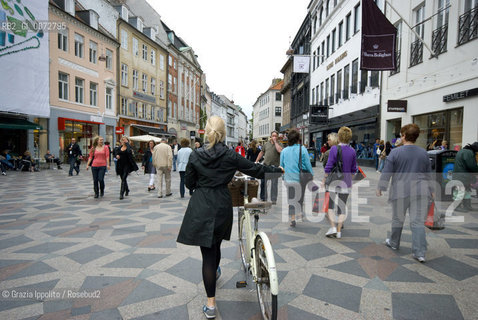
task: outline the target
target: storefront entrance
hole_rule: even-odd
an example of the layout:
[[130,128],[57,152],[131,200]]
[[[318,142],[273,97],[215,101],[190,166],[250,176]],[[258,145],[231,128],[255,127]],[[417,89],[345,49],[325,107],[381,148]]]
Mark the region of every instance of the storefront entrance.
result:
[[393,140],[400,137],[400,132],[402,124],[401,117],[397,119],[387,120],[387,125],[386,140],[384,141],[389,141],[393,143]]
[[64,150],[71,141],[72,138],[75,138],[81,150],[83,155],[87,154],[92,145],[94,137],[99,136],[99,128],[102,123],[98,123],[89,121],[73,120],[75,119],[58,118],[59,142],[61,153],[64,154]]

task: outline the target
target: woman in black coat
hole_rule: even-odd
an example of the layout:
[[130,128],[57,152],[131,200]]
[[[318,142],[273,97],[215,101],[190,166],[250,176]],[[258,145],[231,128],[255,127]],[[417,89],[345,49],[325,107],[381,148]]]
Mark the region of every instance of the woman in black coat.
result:
[[148,189],[148,191],[155,190],[155,186],[154,184],[156,172],[156,168],[154,166],[152,162],[152,158],[153,150],[155,146],[155,144],[154,140],[150,140],[148,143],[148,147],[146,151],[144,153],[142,161],[142,169],[144,170],[144,174],[150,174],[150,179]]
[[131,147],[129,143],[129,138],[124,135],[121,139],[121,148],[117,149],[116,156],[117,159],[116,172],[121,178],[121,183],[120,200],[124,199],[124,195],[128,196],[130,191],[128,187],[127,180],[127,176],[132,172],[138,170],[138,167],[134,159],[133,152]]
[[200,246],[203,259],[202,275],[208,299],[207,304],[203,307],[203,311],[209,318],[215,314],[215,302],[216,272],[220,275],[219,263],[221,256],[220,249],[221,241],[230,239],[233,220],[233,210],[231,196],[227,186],[237,170],[257,178],[263,178],[265,173],[272,173],[283,172],[281,168],[256,164],[246,159],[228,148],[223,142],[226,135],[224,122],[220,117],[214,116],[207,120],[206,133],[209,144],[192,152],[190,156],[185,175],[185,183],[188,189],[194,190],[184,217],[177,241],[187,245]]

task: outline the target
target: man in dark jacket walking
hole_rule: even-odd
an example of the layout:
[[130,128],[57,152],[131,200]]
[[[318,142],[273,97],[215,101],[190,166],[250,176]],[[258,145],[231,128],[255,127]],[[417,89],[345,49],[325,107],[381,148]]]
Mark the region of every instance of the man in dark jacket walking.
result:
[[76,138],[72,138],[70,143],[66,149],[68,155],[68,159],[70,166],[69,172],[69,176],[73,176],[73,170],[77,171],[76,172],[76,175],[78,175],[80,170],[79,165],[76,161],[77,161],[77,157],[83,156],[81,150],[79,146],[76,142]]
[[459,181],[464,185],[456,187],[453,193],[453,200],[462,200],[459,206],[454,210],[461,212],[465,212],[472,211],[471,202],[471,185],[476,182],[476,179],[478,171],[478,167],[475,154],[478,153],[478,142],[475,142],[466,146],[456,154],[455,163],[453,174],[453,179]]

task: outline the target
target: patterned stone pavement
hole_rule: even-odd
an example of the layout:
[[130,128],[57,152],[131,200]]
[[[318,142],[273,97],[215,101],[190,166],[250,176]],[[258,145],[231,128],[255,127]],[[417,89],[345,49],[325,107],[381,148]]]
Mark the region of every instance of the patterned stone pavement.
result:
[[[0,210],[0,319],[203,319],[201,308],[206,299],[201,277],[201,259],[199,248],[180,245],[175,241],[188,200],[178,198],[179,174],[173,173],[173,197],[158,199],[153,192],[147,193],[147,176],[133,174],[130,178],[131,195],[122,201],[118,200],[120,179],[112,174],[106,176],[106,196],[101,199],[93,199],[91,173],[83,170],[79,176],[67,177],[67,170],[44,170],[37,173],[11,172],[1,177]],[[367,201],[358,205],[360,217],[369,216],[370,222],[357,222],[348,217],[342,240],[324,238],[327,223],[304,220],[294,230],[281,220],[280,204],[260,219],[260,229],[268,233],[274,248],[280,282],[279,319],[477,319],[478,309],[478,212],[466,214],[464,223],[448,223],[445,230],[438,232],[427,231],[428,244],[427,263],[419,265],[410,255],[411,235],[409,228],[405,229],[400,250],[392,251],[382,244],[390,229],[390,210],[385,197],[376,198],[373,191],[378,175],[370,169],[366,171],[371,188],[360,188],[360,197]],[[222,273],[217,290],[218,319],[260,319],[256,293],[250,280],[247,288],[235,289],[235,281],[244,279],[244,273],[240,268],[236,223],[231,241],[223,243]],[[478,209],[478,200],[474,198],[473,206]]]

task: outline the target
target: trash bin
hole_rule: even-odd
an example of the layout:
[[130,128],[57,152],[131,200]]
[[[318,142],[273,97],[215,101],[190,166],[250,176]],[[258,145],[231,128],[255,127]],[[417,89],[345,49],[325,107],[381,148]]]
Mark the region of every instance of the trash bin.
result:
[[316,167],[317,154],[317,150],[314,148],[309,148],[307,149],[309,156],[309,157],[312,167]]
[[452,200],[452,194],[447,194],[445,193],[447,183],[452,180],[455,161],[457,151],[453,150],[432,150],[428,151],[428,155],[431,162],[432,171],[435,175],[437,181],[440,186],[440,193],[436,193],[441,201],[445,200],[447,201]]

